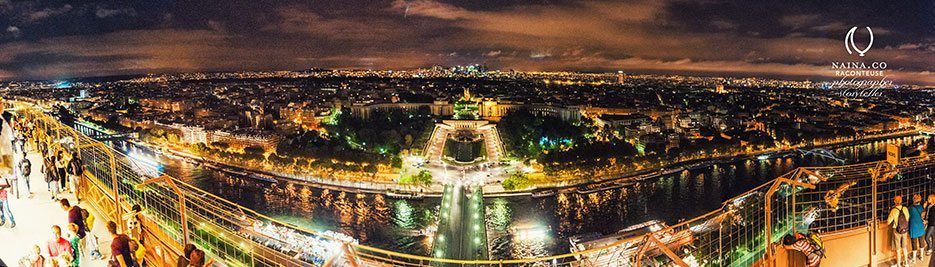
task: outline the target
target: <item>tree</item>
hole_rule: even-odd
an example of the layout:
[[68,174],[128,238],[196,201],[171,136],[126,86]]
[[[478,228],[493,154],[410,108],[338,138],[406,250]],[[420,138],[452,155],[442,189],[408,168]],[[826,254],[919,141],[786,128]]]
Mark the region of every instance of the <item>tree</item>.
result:
[[401,177],[399,181],[400,185],[401,184],[428,185],[432,184],[432,176],[430,172],[426,170],[421,170],[416,174],[408,176]]
[[245,148],[244,147],[244,152],[249,155],[262,155],[265,153],[265,149],[263,147],[257,146],[250,146]]
[[515,172],[506,179],[501,183],[505,190],[520,190],[530,187],[531,183],[528,177],[525,173],[519,172]]
[[312,158],[321,158],[332,159],[344,162],[375,165],[382,164],[397,167],[401,166],[400,152],[413,144],[414,140],[413,136],[423,136],[425,132],[431,129],[432,123],[431,117],[418,115],[403,110],[375,111],[366,119],[354,116],[346,109],[336,113],[332,122],[324,125],[325,131],[308,131],[288,136],[282,139],[276,148],[277,153],[285,155]]
[[403,162],[402,158],[398,156],[394,156],[391,161],[391,166],[394,168],[401,168],[403,163]]
[[229,144],[225,142],[213,142],[212,141],[211,146],[221,150],[225,150],[229,148]]
[[367,165],[363,167],[363,171],[369,173],[376,173],[378,169],[377,169],[376,165],[370,164]]
[[196,155],[204,155],[210,152],[211,150],[210,148],[205,145],[205,143],[198,143],[196,144],[191,144],[189,148],[190,152]]
[[176,144],[180,142],[180,138],[178,134],[172,133],[167,133],[166,136],[167,143],[168,142],[172,144]]

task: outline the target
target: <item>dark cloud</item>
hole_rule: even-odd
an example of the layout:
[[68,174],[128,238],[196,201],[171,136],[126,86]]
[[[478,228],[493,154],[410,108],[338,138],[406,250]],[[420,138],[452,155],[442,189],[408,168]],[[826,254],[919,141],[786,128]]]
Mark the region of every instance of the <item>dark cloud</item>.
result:
[[90,74],[97,75],[152,71],[299,69],[313,67],[359,68],[412,68],[438,64],[485,63],[496,68],[524,70],[611,70],[804,77],[825,78],[830,61],[855,60],[841,48],[841,41],[850,26],[872,26],[876,35],[874,47],[864,60],[887,61],[896,70],[893,75],[911,82],[935,84],[929,72],[935,57],[935,39],[932,35],[934,1],[738,1],[716,0],[694,1],[676,0],[566,1],[398,0],[368,1],[214,0],[180,2],[169,0],[133,1],[102,0],[90,1],[0,1],[0,40],[0,78],[35,78]]
[[[83,74],[80,69],[76,69],[66,72],[59,72],[62,70],[58,66],[66,66],[71,67],[84,66],[94,68],[102,66],[118,66],[125,62],[140,59],[139,56],[123,55],[106,55],[86,56],[71,54],[52,53],[40,52],[31,52],[15,55],[11,60],[4,62],[0,62],[0,69],[16,73],[21,73],[27,76],[36,75],[43,76],[52,74],[61,77],[70,77]],[[51,68],[54,73],[48,73]]]

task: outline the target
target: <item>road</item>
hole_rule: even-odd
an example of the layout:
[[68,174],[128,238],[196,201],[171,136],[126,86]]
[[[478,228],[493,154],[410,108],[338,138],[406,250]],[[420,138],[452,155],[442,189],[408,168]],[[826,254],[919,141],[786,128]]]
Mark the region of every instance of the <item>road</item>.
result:
[[439,218],[439,226],[436,235],[433,248],[433,256],[440,258],[470,260],[488,259],[488,253],[482,189],[478,186],[472,186],[466,187],[460,183],[453,183],[445,186]]

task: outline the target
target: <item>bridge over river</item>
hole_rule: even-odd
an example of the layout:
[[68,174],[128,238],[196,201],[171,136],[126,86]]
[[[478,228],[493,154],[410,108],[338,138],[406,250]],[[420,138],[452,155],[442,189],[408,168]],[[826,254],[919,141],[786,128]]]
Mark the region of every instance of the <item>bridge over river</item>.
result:
[[434,239],[433,254],[436,258],[467,260],[484,260],[488,258],[488,253],[485,218],[485,209],[483,203],[483,192],[481,186],[464,185],[459,182],[445,186],[440,212],[438,230]]

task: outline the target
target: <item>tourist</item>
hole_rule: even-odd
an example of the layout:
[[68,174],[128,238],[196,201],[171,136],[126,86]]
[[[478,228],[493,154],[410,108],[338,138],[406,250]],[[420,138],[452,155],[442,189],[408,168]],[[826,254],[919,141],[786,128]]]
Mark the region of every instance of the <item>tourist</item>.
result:
[[142,223],[143,219],[142,210],[141,206],[138,204],[134,204],[131,209],[131,213],[123,215],[123,218],[126,222],[128,234],[131,238],[145,242],[142,239]]
[[78,155],[77,151],[72,153],[68,165],[67,171],[71,181],[70,185],[77,199],[77,204],[81,202],[79,191],[79,185],[80,177],[83,173],[84,169],[82,161]]
[[12,140],[13,136],[12,131],[12,127],[10,126],[8,112],[4,111],[2,114],[2,120],[0,120],[0,140],[11,141],[10,145],[8,146],[4,143],[0,142],[0,173],[12,173],[14,161],[13,162]]
[[81,230],[81,238],[85,238],[84,237],[87,231],[86,222],[86,211],[76,205],[72,206],[68,200],[69,199],[61,199],[59,202],[61,207],[67,212],[67,218],[69,223],[74,223],[79,226],[79,230]]
[[[818,252],[822,249],[816,247],[813,243],[808,241],[808,237],[799,233],[795,233],[793,234],[788,234],[782,237],[782,244],[785,249],[798,251],[805,255],[805,266],[811,267],[818,266],[821,262],[822,255]],[[798,264],[789,264],[793,266]]]
[[145,248],[139,240],[131,237],[129,243],[129,245],[132,257],[137,266],[145,266]]
[[924,247],[924,238],[925,226],[923,218],[924,208],[922,205],[922,197],[918,194],[914,194],[912,197],[912,204],[908,207],[910,215],[909,220],[909,234],[912,252],[910,258],[913,262],[917,260],[922,260],[924,253],[923,251]]
[[11,224],[11,228],[16,226],[15,220],[11,209],[9,204],[8,193],[10,185],[7,179],[0,178],[0,195],[0,226],[4,225],[6,221],[6,217],[8,216],[10,220]]
[[83,254],[80,248],[82,240],[81,240],[79,232],[80,230],[78,225],[73,223],[69,223],[69,228],[70,236],[68,240],[71,245],[72,251],[72,260],[69,265],[70,266],[75,267],[79,266],[79,259]]
[[[33,194],[31,191],[30,180],[31,171],[32,167],[31,162],[27,157],[25,150],[22,154],[22,158],[17,165],[17,173],[18,178],[22,180],[25,184],[28,194],[28,198],[32,198]],[[17,198],[19,198],[19,193],[17,193]]]
[[908,266],[908,251],[907,247],[909,227],[909,211],[906,207],[902,205],[902,196],[897,196],[893,198],[894,206],[890,211],[886,222],[891,225],[892,233],[893,247],[896,251],[896,266]]
[[925,237],[926,245],[927,245],[926,256],[930,255],[935,247],[935,194],[929,194],[927,198],[926,207],[926,213],[925,211],[927,226]]
[[194,249],[196,250],[193,250],[190,256],[190,266],[200,267],[211,266],[206,264],[206,258],[205,254],[202,250],[198,249]]
[[790,250],[795,250],[800,252],[804,254],[806,258],[806,266],[811,267],[817,266],[821,263],[822,255],[818,253],[819,249],[815,247],[812,243],[808,241],[808,237],[799,233],[795,233],[793,234],[788,234],[783,237],[782,242],[784,248]]
[[195,250],[195,246],[193,244],[189,243],[184,246],[183,253],[177,258],[177,262],[176,267],[188,267],[190,264],[190,257],[191,253]]
[[130,239],[127,235],[122,234],[118,234],[117,225],[114,221],[108,221],[106,227],[112,238],[111,247],[111,262],[109,266],[122,267],[134,267],[138,266],[133,261],[129,243]]
[[44,174],[47,184],[49,192],[51,192],[51,200],[57,200],[60,193],[61,189],[58,182],[59,178],[57,171],[55,171],[54,163],[56,160],[54,156],[50,155],[45,158],[41,171]]
[[45,257],[41,253],[41,247],[36,243],[33,247],[33,251],[28,255],[22,258],[19,262],[19,266],[38,267],[45,267]]
[[26,152],[25,147],[26,140],[23,131],[26,130],[21,127],[19,127],[16,131],[14,135],[14,150],[18,150],[20,152],[24,153]]
[[51,263],[52,261],[52,266],[67,266],[72,260],[72,256],[73,252],[71,244],[65,239],[61,235],[61,228],[57,225],[52,225],[53,238],[47,242],[47,250],[49,253]]
[[85,224],[87,232],[86,240],[85,245],[91,259],[96,259],[104,257],[99,250],[98,237],[92,233],[93,227],[94,229],[95,216],[86,209],[82,209],[82,214],[85,218]]
[[21,196],[19,186],[19,163],[18,163],[14,165],[14,168],[10,169],[9,175],[8,182],[10,186],[10,193],[14,194],[18,200]]
[[85,250],[86,246],[86,241],[85,239],[87,234],[86,221],[87,216],[84,215],[88,212],[81,208],[76,205],[72,206],[67,199],[61,199],[60,204],[63,210],[67,211],[67,221],[71,224],[76,224],[78,227],[77,235],[80,240],[79,245],[79,250],[81,255],[87,255]]
[[63,150],[57,150],[57,157],[55,163],[55,167],[56,173],[59,178],[59,183],[61,190],[69,193],[71,192],[68,188],[68,178],[66,170],[68,161]]
[[38,130],[34,130],[33,146],[38,152],[44,156],[45,155],[44,144],[40,138],[39,132]]

